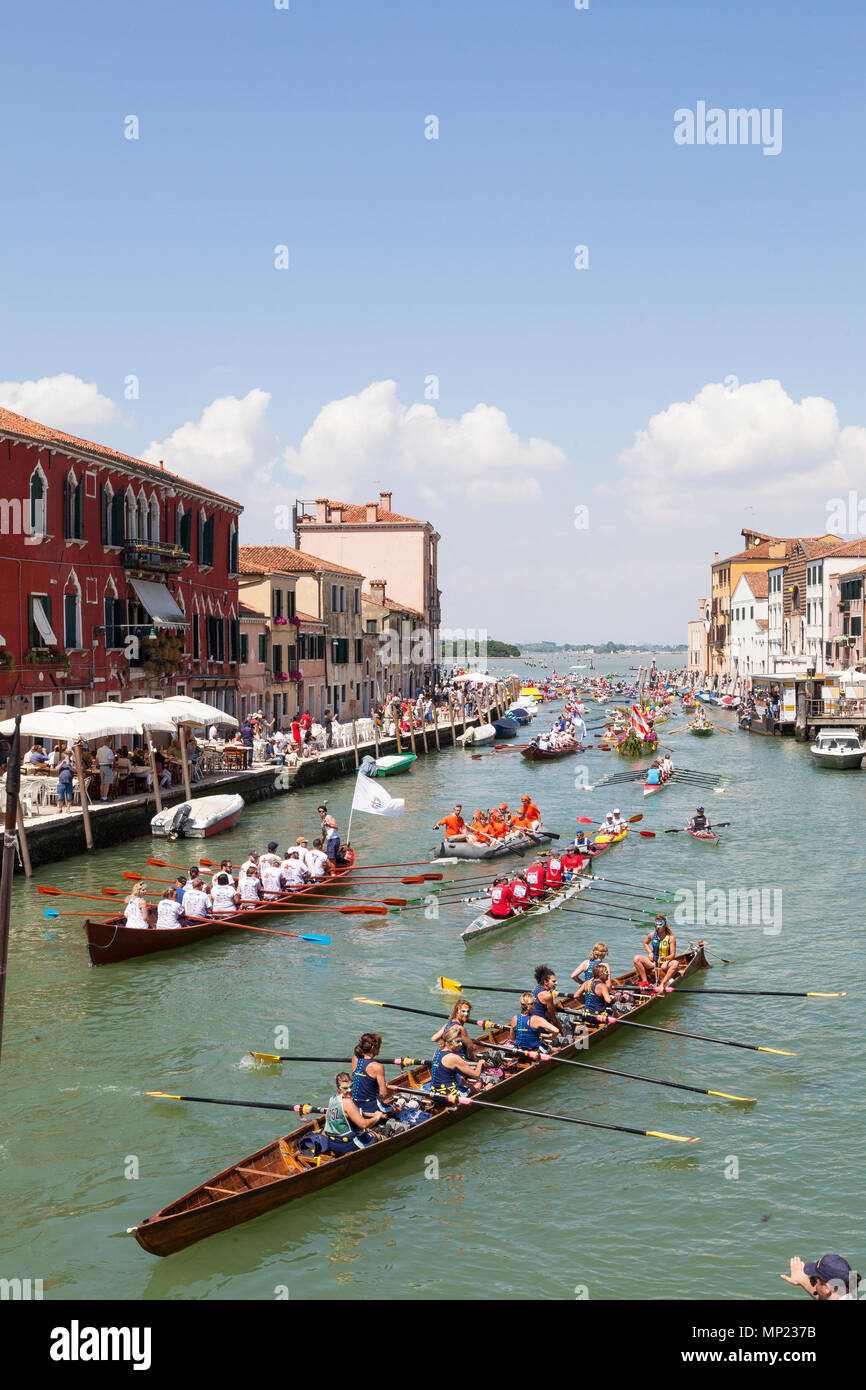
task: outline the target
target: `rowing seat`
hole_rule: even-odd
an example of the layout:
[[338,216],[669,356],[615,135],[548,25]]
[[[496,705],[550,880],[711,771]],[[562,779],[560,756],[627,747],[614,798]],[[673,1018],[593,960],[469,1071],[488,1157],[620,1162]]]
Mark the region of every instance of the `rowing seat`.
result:
[[205,1184],[205,1190],[210,1193],[216,1194],[220,1197],[233,1197],[241,1194],[238,1191]]
[[253,1167],[239,1166],[234,1171],[246,1176],[248,1175],[273,1181],[280,1180],[284,1175],[272,1172],[268,1170]]

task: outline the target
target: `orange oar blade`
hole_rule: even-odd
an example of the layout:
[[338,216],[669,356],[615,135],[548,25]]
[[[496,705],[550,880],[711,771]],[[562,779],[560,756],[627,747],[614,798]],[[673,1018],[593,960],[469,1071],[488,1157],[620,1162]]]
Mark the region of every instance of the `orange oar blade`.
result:
[[424,884],[426,876],[422,875],[420,876],[409,876],[400,878],[400,882],[404,884]]
[[383,906],[345,906],[338,909],[340,913],[348,915],[380,915],[387,916],[387,908]]
[[166,862],[155,858],[148,858],[146,861],[149,866],[164,867],[174,867]]
[[135,881],[143,881],[143,875],[133,871],[123,871],[122,876],[125,880]]
[[59,896],[63,895],[62,891],[56,888],[44,885],[39,885],[37,888],[37,893],[42,895]]

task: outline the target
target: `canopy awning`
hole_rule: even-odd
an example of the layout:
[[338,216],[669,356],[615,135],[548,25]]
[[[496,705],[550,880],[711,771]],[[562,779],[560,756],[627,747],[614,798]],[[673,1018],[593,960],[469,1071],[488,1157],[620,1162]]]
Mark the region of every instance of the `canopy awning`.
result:
[[43,641],[49,646],[57,646],[57,638],[51,626],[41,600],[33,603],[32,610],[34,622]]
[[130,576],[129,582],[143,606],[152,619],[156,627],[177,628],[185,628],[189,626],[184,614],[164,583],[147,581]]

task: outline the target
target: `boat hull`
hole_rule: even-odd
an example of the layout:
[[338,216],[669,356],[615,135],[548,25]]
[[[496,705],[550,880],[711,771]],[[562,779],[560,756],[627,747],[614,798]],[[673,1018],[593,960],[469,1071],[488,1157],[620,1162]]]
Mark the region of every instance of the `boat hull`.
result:
[[843,770],[860,769],[863,759],[863,750],[850,753],[832,753],[812,747],[809,751],[816,766],[828,768],[832,770]]
[[574,755],[582,750],[582,745],[574,741],[572,744],[566,747],[555,749],[541,749],[531,745],[522,751],[521,756],[528,761],[533,762],[551,761]]
[[[321,1128],[322,1120],[311,1121],[285,1134],[168,1205],[130,1231],[143,1249],[157,1256],[167,1256],[212,1235],[230,1229],[369,1168],[410,1146],[480,1111],[470,1104],[443,1108],[425,1122],[394,1137],[305,1169],[294,1156],[298,1141]],[[552,1062],[527,1062],[487,1091],[483,1099],[498,1102],[527,1083],[556,1071],[558,1063]],[[559,1057],[572,1057],[598,1045],[622,1026],[614,1020],[589,1031],[589,1035],[556,1051]],[[682,980],[709,966],[701,943],[678,958],[685,963]],[[389,1084],[416,1089],[429,1078],[429,1068],[420,1068],[395,1078]],[[638,1018],[664,1001],[663,996],[652,996],[631,1008],[628,1018]],[[508,1029],[491,1029],[480,1035],[487,1041],[504,1042]],[[636,982],[635,970],[617,978],[619,986]]]
[[721,838],[717,833],[705,831],[697,831],[687,828],[690,836],[700,842],[718,844]]
[[481,914],[468,925],[461,934],[464,945],[468,947],[488,938],[492,933],[500,934],[505,931],[539,919],[560,907],[588,887],[590,881],[589,876],[580,874],[555,898],[545,902],[538,902],[525,911],[513,915],[507,918],[495,918],[486,912]]
[[405,753],[381,757],[376,760],[377,776],[383,776],[394,775],[405,771],[417,760],[417,755],[413,753]]
[[[102,966],[192,945],[235,929],[232,924],[245,925],[257,924],[262,910],[251,909],[232,913],[228,920],[214,918],[202,923],[167,929],[147,929],[127,927],[122,917],[87,920],[84,925],[90,959],[93,966]],[[348,850],[353,861],[324,884],[317,884],[308,892],[301,891],[281,897],[280,903],[293,908],[302,905],[305,899],[310,906],[326,905],[317,896],[323,889],[344,880],[354,866],[354,851]],[[270,914],[262,920],[262,925],[271,925],[274,917]],[[272,901],[265,905],[272,909],[276,904]]]
[[548,843],[558,836],[542,827],[540,830],[517,836],[509,837],[506,842],[496,841],[489,845],[475,844],[464,841],[453,842],[446,840],[440,843],[436,858],[448,858],[452,857],[469,860],[480,860],[501,858],[514,853],[522,853],[535,845]]
[[[166,809],[152,818],[150,827],[153,838],[207,838],[224,833],[238,824],[245,804],[241,795],[233,794],[225,796],[198,798]],[[184,807],[190,807],[191,814],[184,822],[178,834],[172,832],[173,821]]]

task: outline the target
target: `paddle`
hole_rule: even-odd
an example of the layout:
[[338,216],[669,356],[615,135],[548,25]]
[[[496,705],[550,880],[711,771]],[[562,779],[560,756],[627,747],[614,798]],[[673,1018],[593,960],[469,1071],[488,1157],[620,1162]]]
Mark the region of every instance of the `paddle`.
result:
[[[573,1009],[565,1005],[560,1005],[569,1012],[576,1013],[593,1021],[604,1023],[614,1022],[676,1037],[710,1042],[742,1049],[795,1057],[796,1053],[764,1046],[723,1039],[708,1035],[699,1035],[655,1025],[650,1025],[616,1015],[593,1015],[582,1009]],[[619,988],[614,983],[613,988]]]
[[177,1095],[156,1091],[148,1091],[144,1094],[150,1097],[169,1099],[177,1101],[203,1103],[250,1108],[265,1108],[273,1110],[290,1111],[300,1114],[327,1114],[327,1107],[317,1107],[304,1102],[295,1104],[255,1101],[245,1101],[184,1095]]
[[[734,823],[728,822],[716,823],[714,826],[708,826],[705,828],[713,833],[719,829],[727,827]],[[688,827],[669,829],[664,831],[665,834],[678,833],[687,833]]]
[[[508,1113],[526,1115],[531,1117],[627,1133],[645,1137],[656,1137],[675,1142],[697,1142],[698,1137],[681,1136],[658,1131],[637,1129],[614,1124],[569,1117],[551,1112],[540,1111],[481,1100],[474,1095],[458,1095],[453,1096],[437,1096],[433,1099],[450,1104],[459,1104],[499,1110]],[[395,1092],[411,1095],[417,1099],[417,1093],[410,1088],[394,1087]]]
[[522,1049],[510,1044],[501,1044],[481,1042],[481,1046],[517,1053],[528,1057],[533,1060],[550,1061],[634,1080],[648,1084],[684,1090],[700,1094],[728,1099],[737,1102],[755,1104],[757,1098],[749,1098],[663,1079],[650,1078],[642,1074],[636,1074],[536,1051]]
[[[403,1012],[407,1012],[450,1021],[450,1015],[407,1006],[401,1006],[360,996],[361,997],[353,997],[352,1002],[359,1002],[378,1007],[384,1007]],[[499,1024],[491,1020],[481,1020],[469,1019],[467,1022],[484,1030],[502,1028],[508,1025]]]
[[[323,1062],[350,1065],[352,1058],[322,1056],[269,1054],[250,1050],[249,1055],[259,1061],[273,1064],[287,1062]],[[418,1059],[406,1057],[399,1057],[392,1059],[378,1057],[374,1060],[380,1061],[385,1065],[394,1065],[406,1068],[423,1066],[432,1064],[431,1059]]]

